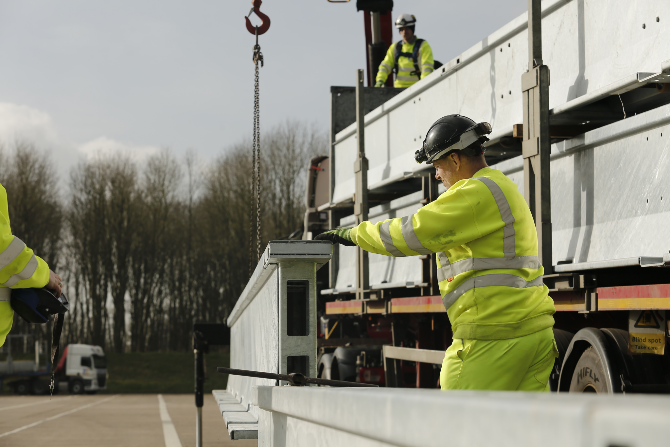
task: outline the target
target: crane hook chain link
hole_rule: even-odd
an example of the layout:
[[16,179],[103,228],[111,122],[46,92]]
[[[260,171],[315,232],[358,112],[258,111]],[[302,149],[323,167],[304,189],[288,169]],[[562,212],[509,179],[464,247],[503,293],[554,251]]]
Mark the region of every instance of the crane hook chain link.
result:
[[[258,43],[258,27],[256,27],[256,43],[253,49],[253,59],[255,66],[254,99],[254,121],[253,136],[252,159],[252,173],[251,192],[252,202],[250,208],[250,226],[253,221],[253,217],[254,205],[256,209],[256,257],[254,258],[253,248],[254,231],[250,229],[249,255],[249,276],[253,275],[254,263],[254,259],[259,261],[261,254],[261,207],[260,184],[260,130],[259,107],[259,62],[263,66],[264,62],[260,46]],[[254,195],[256,200],[253,201]]]

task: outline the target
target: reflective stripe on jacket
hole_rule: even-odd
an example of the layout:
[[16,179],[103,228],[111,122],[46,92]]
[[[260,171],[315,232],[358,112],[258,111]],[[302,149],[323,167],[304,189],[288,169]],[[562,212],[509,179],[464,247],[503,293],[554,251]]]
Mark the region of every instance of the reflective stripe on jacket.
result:
[[479,171],[470,179],[459,181],[435,201],[424,206],[411,216],[387,220],[374,224],[365,221],[351,231],[352,240],[365,250],[389,256],[407,256],[436,253],[439,287],[456,338],[471,339],[504,339],[520,337],[552,326],[555,308],[542,281],[543,270],[538,257],[537,235],[533,219],[524,198],[515,184],[499,171],[487,167]]
[[[5,188],[0,184],[0,288],[40,288],[45,286],[49,279],[49,266],[40,258],[18,238],[12,235],[10,225],[7,196]],[[11,322],[13,318],[13,312],[7,303],[10,294],[4,290],[0,295],[0,302],[5,303],[0,306],[0,347],[4,342],[5,338],[11,327]]]
[[[419,78],[415,75],[410,74],[416,70],[414,64],[411,58],[400,56],[398,63],[398,71],[396,79],[394,83],[394,87],[399,88],[407,88],[418,82]],[[434,71],[434,63],[432,50],[427,41],[423,41],[419,50],[419,69],[422,79]],[[384,59],[380,65],[376,80],[385,83],[388,77],[392,73],[395,63],[395,53],[396,43],[393,43],[388,50]],[[413,53],[414,44],[403,43],[402,48],[402,53]]]

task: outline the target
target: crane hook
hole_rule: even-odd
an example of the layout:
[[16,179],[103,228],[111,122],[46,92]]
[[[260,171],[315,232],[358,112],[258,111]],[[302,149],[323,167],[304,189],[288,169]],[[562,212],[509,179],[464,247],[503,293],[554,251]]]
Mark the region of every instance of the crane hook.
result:
[[[269,29],[271,22],[269,17],[265,14],[260,11],[262,0],[252,0],[253,7],[249,13],[249,15],[245,17],[247,30],[252,34],[257,35],[261,35],[265,33]],[[253,26],[249,18],[252,12],[256,14],[261,20],[261,26]]]

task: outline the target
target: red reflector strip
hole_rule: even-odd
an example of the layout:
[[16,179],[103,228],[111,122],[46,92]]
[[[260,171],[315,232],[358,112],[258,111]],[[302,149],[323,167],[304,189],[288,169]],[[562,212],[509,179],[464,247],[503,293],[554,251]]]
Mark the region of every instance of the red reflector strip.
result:
[[352,301],[339,301],[326,303],[326,315],[343,314],[358,314],[362,313],[362,302],[360,301],[350,300]]
[[442,300],[441,296],[422,296],[424,297],[396,298],[391,300],[391,313],[433,313],[446,312]]
[[656,285],[626,286],[616,287],[598,288],[598,310],[625,310],[648,309],[670,309],[670,284],[658,284]]

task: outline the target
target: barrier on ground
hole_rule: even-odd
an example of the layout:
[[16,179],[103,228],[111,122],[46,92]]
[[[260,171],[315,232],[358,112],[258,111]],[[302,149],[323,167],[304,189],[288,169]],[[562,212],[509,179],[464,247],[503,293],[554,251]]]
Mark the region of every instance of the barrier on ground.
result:
[[666,426],[670,416],[670,398],[661,396],[607,395],[504,392],[448,391],[417,389],[341,389],[306,387],[273,387],[259,386],[253,403],[259,407],[259,447],[343,446],[448,446],[455,447],[508,446],[520,447],[609,446],[640,447],[667,443]]
[[[316,377],[316,271],[331,258],[332,243],[324,241],[272,241],[267,246],[247,285],[226,322],[231,329],[231,367],[235,368],[283,374],[298,372],[310,377]],[[258,408],[250,401],[253,387],[259,385],[278,385],[274,380],[235,376],[229,376],[226,391],[213,391],[232,439],[255,437],[258,418]]]

